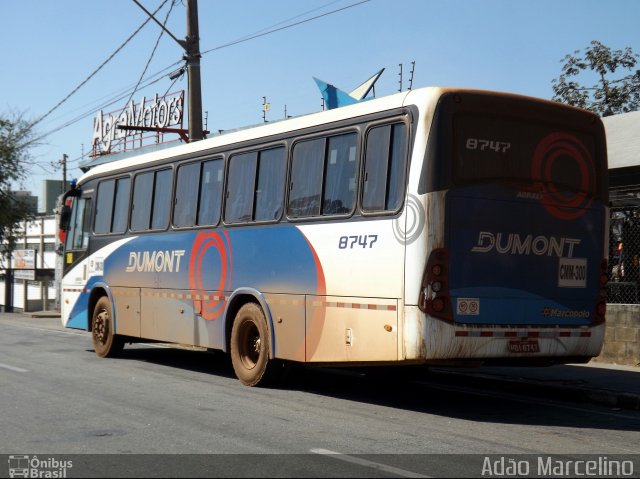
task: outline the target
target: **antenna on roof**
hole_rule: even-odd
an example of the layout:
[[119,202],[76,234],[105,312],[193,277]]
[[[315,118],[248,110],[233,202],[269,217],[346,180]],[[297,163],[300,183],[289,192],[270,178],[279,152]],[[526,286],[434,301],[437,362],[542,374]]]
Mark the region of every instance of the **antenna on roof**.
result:
[[266,98],[268,97],[264,96],[263,95],[262,112],[263,118],[263,122],[268,122],[268,120],[266,118],[266,113],[270,108],[270,103],[267,103]]
[[413,82],[415,67],[415,61],[412,61],[411,64],[412,65],[410,73],[409,88],[407,89],[412,90],[412,86]]

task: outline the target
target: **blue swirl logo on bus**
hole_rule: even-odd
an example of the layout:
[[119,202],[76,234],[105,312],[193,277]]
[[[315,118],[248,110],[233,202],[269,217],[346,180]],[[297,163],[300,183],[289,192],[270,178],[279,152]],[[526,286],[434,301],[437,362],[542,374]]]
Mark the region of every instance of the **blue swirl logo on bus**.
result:
[[[543,138],[538,144],[535,150],[532,161],[532,178],[544,181],[544,197],[542,203],[547,212],[558,219],[569,220],[575,219],[585,214],[594,198],[586,192],[594,191],[595,173],[593,160],[588,150],[578,138],[571,134],[564,132],[554,132]],[[553,171],[554,165],[560,158],[573,160],[578,167],[580,173],[579,180],[579,192],[569,193],[565,190],[560,192],[553,180]]]
[[[195,238],[190,255],[189,268],[189,284],[192,296],[202,298],[201,316],[206,320],[215,320],[221,316],[225,308],[224,291],[230,289],[232,280],[232,250],[228,234],[225,230],[220,233],[215,231],[200,232]],[[205,284],[216,284],[219,296],[207,295]],[[215,271],[219,271],[219,277],[212,279],[205,277]],[[207,268],[203,271],[202,266],[206,256],[207,258]],[[216,255],[220,268],[212,267],[216,262]]]

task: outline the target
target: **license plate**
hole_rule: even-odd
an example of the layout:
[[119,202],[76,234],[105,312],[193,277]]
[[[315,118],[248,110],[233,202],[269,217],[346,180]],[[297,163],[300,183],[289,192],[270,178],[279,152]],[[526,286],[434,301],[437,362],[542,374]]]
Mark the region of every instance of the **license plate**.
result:
[[514,353],[540,353],[539,344],[537,340],[513,340],[508,342],[508,348],[509,352]]

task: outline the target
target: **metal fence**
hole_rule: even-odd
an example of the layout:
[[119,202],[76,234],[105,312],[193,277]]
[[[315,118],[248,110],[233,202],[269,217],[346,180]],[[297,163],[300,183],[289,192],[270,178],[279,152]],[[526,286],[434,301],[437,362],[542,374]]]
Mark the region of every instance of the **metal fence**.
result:
[[[608,302],[615,303],[636,304],[640,303],[640,205],[636,205],[629,201],[617,201],[616,195],[612,194],[611,220],[610,224],[609,265],[609,281],[607,286]],[[621,203],[627,203],[623,206],[614,206]]]

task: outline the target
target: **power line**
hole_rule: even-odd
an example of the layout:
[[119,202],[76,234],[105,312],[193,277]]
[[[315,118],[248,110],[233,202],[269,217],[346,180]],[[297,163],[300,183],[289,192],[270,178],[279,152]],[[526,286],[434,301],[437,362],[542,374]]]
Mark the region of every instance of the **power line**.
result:
[[[123,112],[127,105],[131,100],[137,91],[152,60],[154,56],[159,44],[162,37],[165,31],[163,27],[161,29],[153,49],[147,62],[140,76],[123,109]],[[176,0],[172,0],[171,4],[163,22],[162,26],[165,27],[168,21],[170,15],[174,6],[175,6]]]
[[[140,81],[131,89],[130,87],[120,91],[100,105],[51,130],[35,139],[28,142],[25,146],[40,140],[85,118],[121,100],[131,94],[130,99],[137,89],[146,88],[160,81],[166,76],[165,72],[172,69],[183,60],[179,60],[148,77],[142,87],[140,85]],[[255,33],[204,51],[202,55],[274,33],[352,8],[371,1],[372,0],[363,0],[337,9],[277,28],[265,27],[270,30],[262,29]],[[64,99],[48,112],[30,125],[31,127],[40,122],[60,106],[81,87],[86,83],[132,39],[150,20],[149,17],[139,28],[97,69]],[[326,7],[340,0],[336,0],[325,5],[290,18],[274,25],[278,25],[306,14]],[[169,0],[165,0],[154,12],[155,15]],[[84,156],[71,161],[80,161]]]
[[294,23],[260,33],[221,45],[202,52],[202,55],[231,46],[251,40],[277,32],[302,24],[339,12],[349,9],[362,4],[367,3],[372,0],[363,0],[356,3],[337,9]]
[[[117,97],[111,99],[96,108],[81,114],[73,119],[68,121],[25,143],[21,146],[27,146],[43,139],[51,134],[59,131],[80,121],[107,107],[119,102],[130,94],[128,90],[126,92]],[[141,88],[145,88],[154,84],[163,79],[167,75],[163,75],[158,78],[147,82]],[[162,70],[159,74],[171,69],[182,61],[178,61]]]
[[[149,18],[143,22],[141,26],[136,29],[105,61],[98,67],[84,80],[65,97],[47,112],[42,116],[31,124],[30,127],[34,126],[40,122],[63,104],[93,77],[109,62],[128,44],[150,20]],[[154,14],[158,12],[167,2],[169,0],[164,0],[162,4],[154,11]]]
[[237,40],[243,40],[247,39],[252,36],[283,24],[306,15],[315,11],[321,10],[333,4],[338,3],[343,0],[334,0],[319,7],[315,8],[294,16],[281,21],[277,23],[261,29],[255,32],[246,35]]

